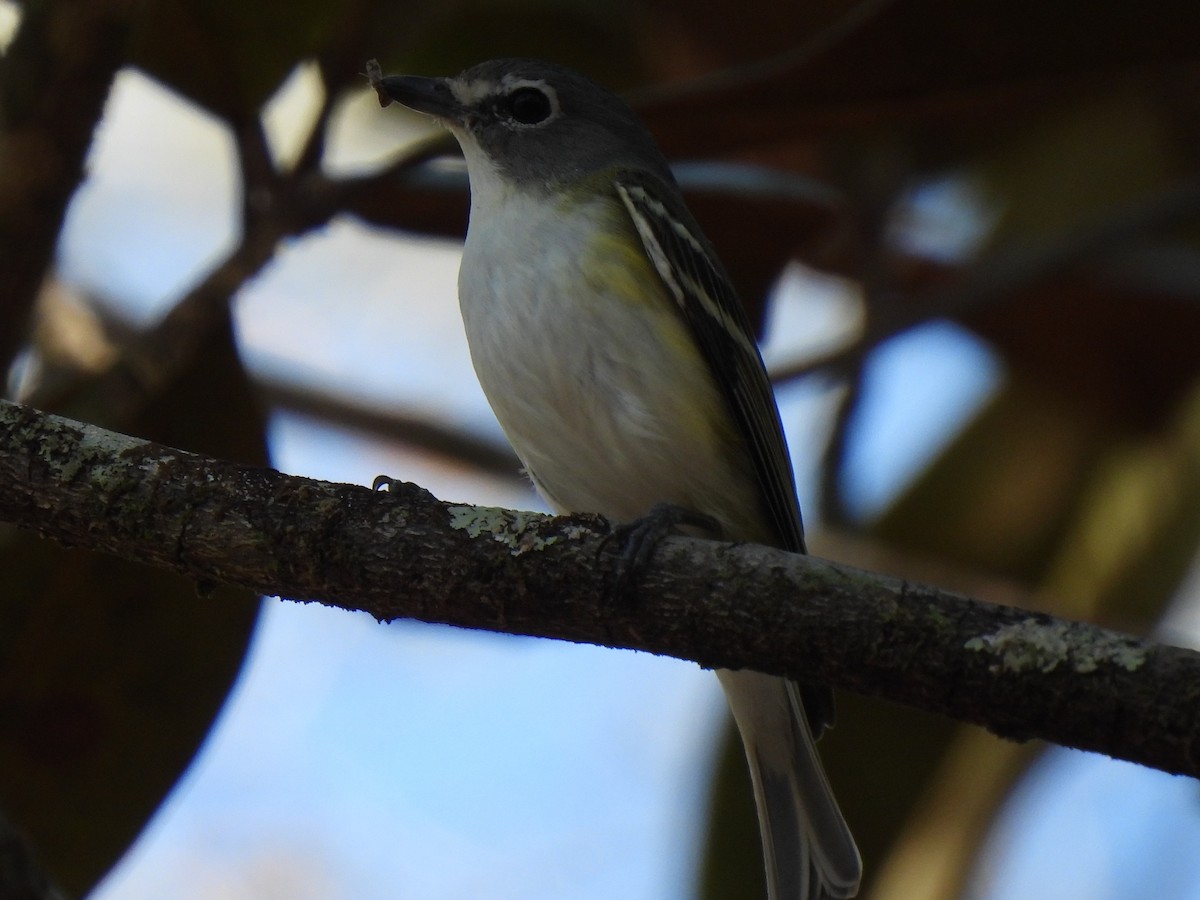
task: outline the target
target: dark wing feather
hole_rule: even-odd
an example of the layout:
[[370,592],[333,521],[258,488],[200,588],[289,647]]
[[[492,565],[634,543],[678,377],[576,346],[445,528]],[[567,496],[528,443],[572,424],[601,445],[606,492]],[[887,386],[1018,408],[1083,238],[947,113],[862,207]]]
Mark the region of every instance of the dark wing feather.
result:
[[636,172],[620,172],[615,179],[616,190],[627,209],[648,254],[689,327],[751,451],[764,506],[769,511],[780,548],[796,552],[805,552],[802,521],[789,457],[775,399],[747,315],[715,253],[688,212],[656,177]]
[[[806,553],[802,521],[791,464],[775,399],[749,319],[712,247],[677,196],[653,175],[637,172],[619,172],[614,187],[630,215],[646,251],[669,293],[676,301],[750,449],[764,507],[769,511],[780,549]],[[806,684],[799,687],[814,738],[834,721],[834,700],[830,688]]]

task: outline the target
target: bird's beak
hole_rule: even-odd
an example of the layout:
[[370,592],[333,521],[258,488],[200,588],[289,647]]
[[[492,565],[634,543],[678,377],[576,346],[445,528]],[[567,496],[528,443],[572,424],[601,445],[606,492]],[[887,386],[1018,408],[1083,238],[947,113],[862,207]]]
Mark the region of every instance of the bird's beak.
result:
[[429,115],[448,123],[459,123],[464,119],[465,109],[452,92],[449,79],[411,76],[386,76],[373,83],[382,103],[385,98],[393,100],[414,111]]

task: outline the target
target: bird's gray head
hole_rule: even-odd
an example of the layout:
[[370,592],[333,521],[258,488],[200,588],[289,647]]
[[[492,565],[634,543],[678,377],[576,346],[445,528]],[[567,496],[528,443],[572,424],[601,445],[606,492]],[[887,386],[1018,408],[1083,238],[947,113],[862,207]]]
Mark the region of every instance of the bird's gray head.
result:
[[667,181],[672,180],[666,163],[651,136],[625,103],[610,91],[573,70],[539,60],[501,59],[481,63],[450,79],[392,75],[378,80],[377,90],[405,106],[440,119],[458,138],[471,165],[476,153],[507,180],[524,187],[541,186],[551,190],[574,183],[599,170],[628,167],[648,169]]

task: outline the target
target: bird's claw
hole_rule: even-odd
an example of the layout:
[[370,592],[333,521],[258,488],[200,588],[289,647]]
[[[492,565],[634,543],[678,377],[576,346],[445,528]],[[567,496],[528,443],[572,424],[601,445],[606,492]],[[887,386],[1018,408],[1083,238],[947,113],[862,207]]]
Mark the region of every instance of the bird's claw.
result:
[[614,540],[620,542],[620,552],[614,564],[614,595],[620,597],[635,583],[637,578],[649,563],[654,552],[663,539],[677,532],[681,526],[690,526],[718,536],[723,532],[720,523],[712,516],[675,504],[663,502],[655,504],[644,516],[630,522],[617,525],[603,542],[602,549]]

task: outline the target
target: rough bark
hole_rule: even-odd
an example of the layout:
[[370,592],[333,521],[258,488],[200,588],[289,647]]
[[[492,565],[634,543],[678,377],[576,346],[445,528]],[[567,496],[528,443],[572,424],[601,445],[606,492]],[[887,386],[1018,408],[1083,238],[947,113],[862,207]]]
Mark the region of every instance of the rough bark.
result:
[[712,667],[748,667],[865,693],[972,722],[1011,739],[1040,738],[1184,774],[1200,775],[1200,654],[1084,624],[975,600],[931,587],[764,547],[670,537],[657,548],[652,565],[633,583],[614,588],[614,562],[620,551],[605,521],[594,516],[558,517],[440,502],[418,485],[396,484],[386,493],[214,460],[6,403],[0,405],[0,518],[55,539],[186,573],[201,583],[228,583],[283,597],[366,611],[382,621],[401,617],[667,654]]

